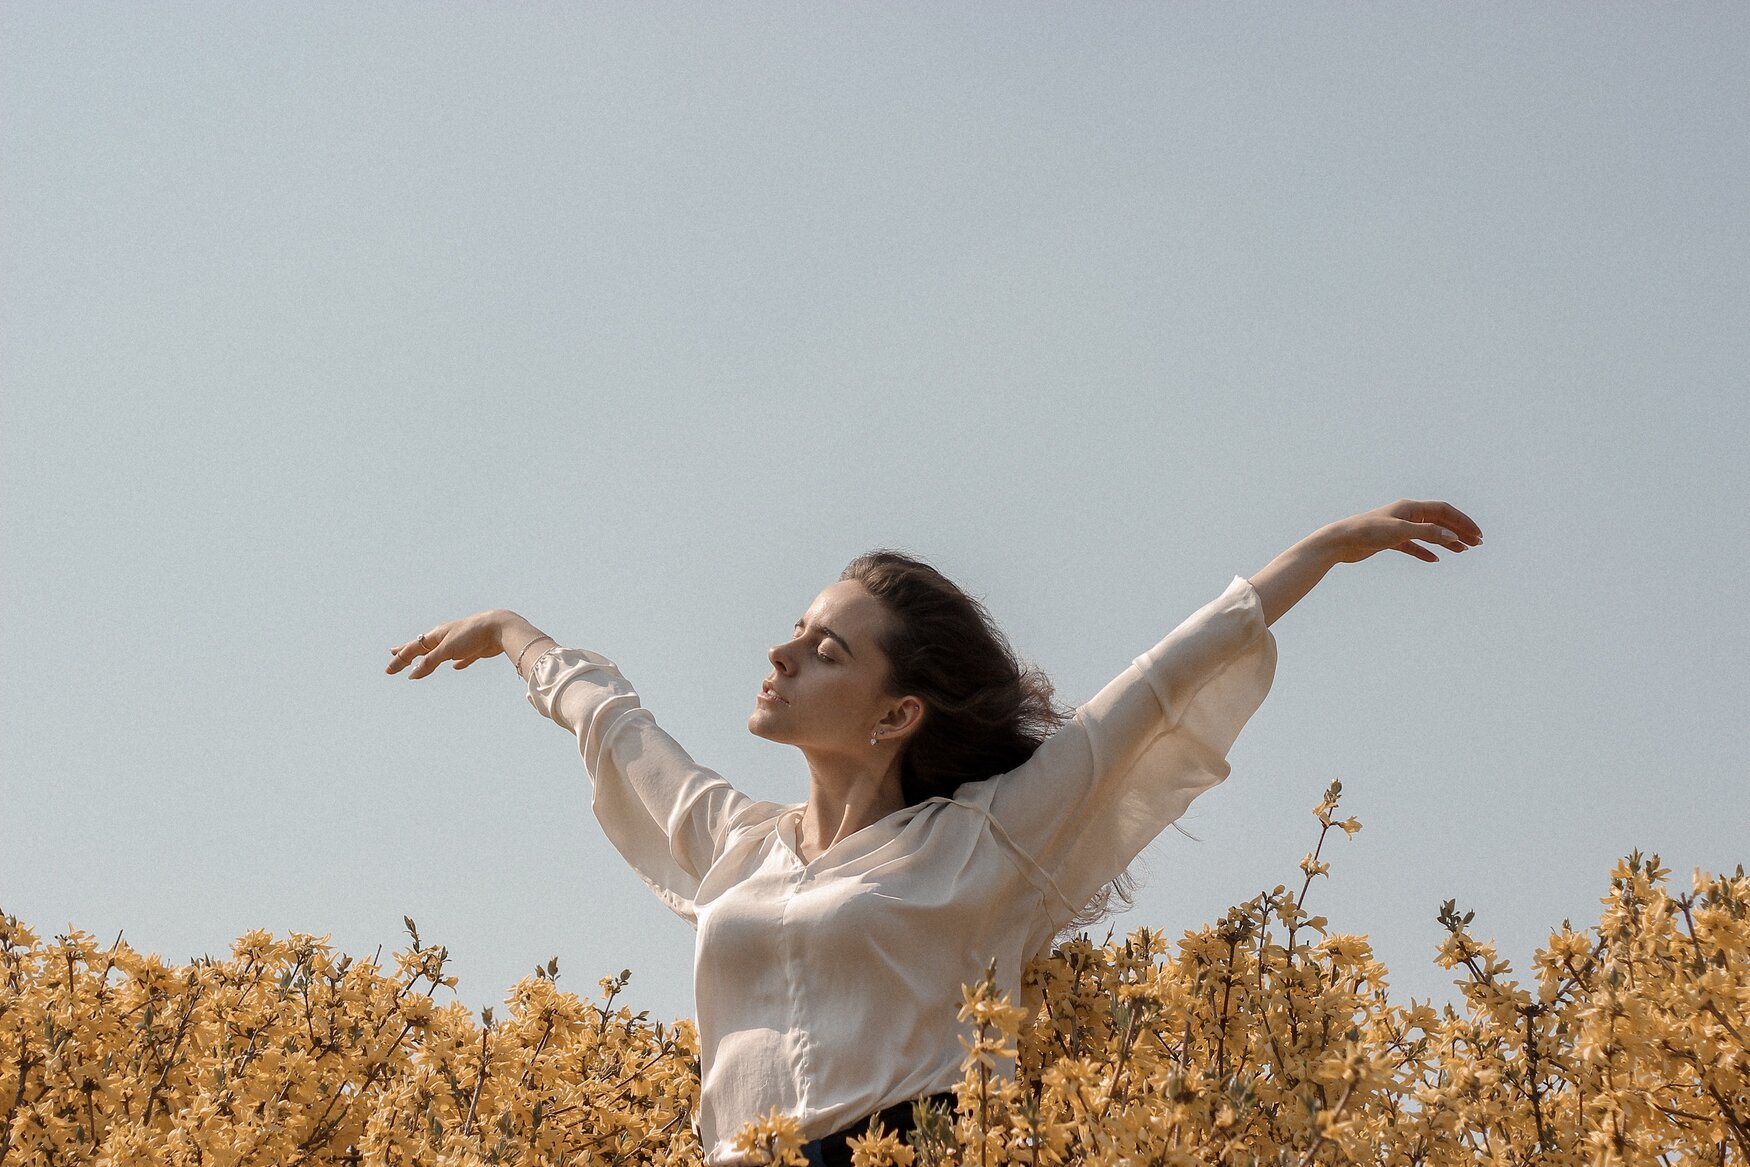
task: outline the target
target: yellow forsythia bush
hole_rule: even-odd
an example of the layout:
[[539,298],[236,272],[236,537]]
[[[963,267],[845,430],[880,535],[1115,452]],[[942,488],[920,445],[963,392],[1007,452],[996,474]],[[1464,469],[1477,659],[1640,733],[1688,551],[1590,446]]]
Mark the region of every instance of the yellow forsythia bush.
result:
[[[1450,901],[1439,914],[1449,933],[1437,959],[1463,984],[1463,1009],[1393,1004],[1369,944],[1302,910],[1329,831],[1360,828],[1336,817],[1336,783],[1316,810],[1322,829],[1298,894],[1278,886],[1169,946],[1160,934],[1141,928],[1121,942],[1070,941],[1026,970],[1045,1002],[1035,1016],[996,995],[990,978],[964,989],[966,1069],[952,1112],[919,1112],[919,1128],[904,1140],[877,1130],[852,1145],[862,1167],[968,1167],[973,1164],[1198,1165],[1747,1165],[1750,1155],[1750,878],[1696,875],[1690,892],[1674,895],[1657,857],[1630,856],[1616,867],[1597,928],[1557,930],[1521,982]],[[603,980],[600,1005],[557,991],[553,963],[513,988],[504,1021],[431,1000],[444,977],[445,950],[413,944],[391,971],[333,954],[316,938],[244,935],[228,961],[172,966],[76,932],[47,947],[14,918],[0,916],[0,1167],[60,1164],[699,1164],[701,1152],[689,1126],[698,1091],[697,1035],[689,1022],[667,1027],[613,1005],[629,974]],[[795,1121],[775,1114],[742,1130],[739,1144],[758,1160],[801,1163]],[[1006,1057],[1018,1058],[1012,1080],[993,1072]]]
[[555,988],[556,962],[513,988],[505,1021],[484,1010],[480,1027],[460,1003],[436,1004],[432,992],[457,980],[443,976],[446,949],[422,946],[411,920],[412,950],[397,954],[395,973],[333,953],[319,940],[298,933],[283,942],[256,931],[234,943],[232,960],[169,967],[118,942],[105,950],[77,931],[46,948],[13,917],[0,919],[0,1167],[71,1163],[239,1166],[245,1164],[699,1163],[699,1151],[689,1125],[698,1090],[697,1038],[690,1021],[669,1028],[611,1004],[630,974],[601,981],[606,999],[596,1006]]

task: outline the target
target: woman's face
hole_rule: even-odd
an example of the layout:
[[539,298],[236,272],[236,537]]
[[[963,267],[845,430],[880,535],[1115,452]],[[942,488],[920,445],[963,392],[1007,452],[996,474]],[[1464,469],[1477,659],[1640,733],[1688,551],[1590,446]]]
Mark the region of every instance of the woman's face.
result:
[[789,640],[768,650],[772,672],[762,687],[748,725],[751,732],[766,739],[825,754],[867,755],[879,747],[870,745],[870,735],[880,729],[893,730],[899,723],[891,719],[902,703],[887,693],[889,663],[878,642],[893,616],[856,580],[844,580],[825,588],[797,623]]

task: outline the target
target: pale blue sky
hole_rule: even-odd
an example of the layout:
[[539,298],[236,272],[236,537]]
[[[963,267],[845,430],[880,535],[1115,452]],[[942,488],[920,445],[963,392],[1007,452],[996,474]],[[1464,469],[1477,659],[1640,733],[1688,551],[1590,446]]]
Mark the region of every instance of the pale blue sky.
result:
[[0,12],[0,534],[4,548],[0,905],[48,936],[72,926],[185,961],[254,928],[322,933],[357,956],[404,946],[403,913],[453,953],[461,1000],[483,1006],[554,954],[574,991],[630,966],[629,1002],[663,1017],[690,1014],[691,933],[633,877],[594,823],[576,747],[532,710],[503,659],[417,683],[382,675],[388,647],[444,619],[499,605],[616,659],[678,740],[756,797],[802,799],[801,757],[745,733],[765,650],[853,554],[880,544],[914,549],[984,596],[1017,645],[1078,702],[1224,586],[1320,523],[1406,495],[1450,498],[1484,526],[1483,548],[1432,567],[1397,556],[1342,570],[1280,624],[1277,685],[1231,755],[1235,773],[1147,853],[1140,904],[1117,923],[1180,932],[1291,878],[1317,831],[1308,811],[1333,776],[1367,830],[1335,845],[1312,907],[1375,942],[1401,994],[1448,999],[1435,908],[1456,897],[1520,967],[1553,924],[1594,920],[1616,856],[1656,849],[1681,876],[1745,861],[1747,334],[1750,317],[1750,15],[1732,5],[336,5],[10,5]]

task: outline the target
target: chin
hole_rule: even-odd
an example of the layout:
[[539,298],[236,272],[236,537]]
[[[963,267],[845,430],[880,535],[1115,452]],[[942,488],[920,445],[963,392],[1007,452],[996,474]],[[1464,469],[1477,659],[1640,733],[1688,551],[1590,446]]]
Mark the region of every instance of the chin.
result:
[[748,730],[752,735],[776,744],[789,745],[796,743],[785,735],[780,727],[772,725],[769,719],[762,715],[762,711],[757,710],[748,718],[747,725]]

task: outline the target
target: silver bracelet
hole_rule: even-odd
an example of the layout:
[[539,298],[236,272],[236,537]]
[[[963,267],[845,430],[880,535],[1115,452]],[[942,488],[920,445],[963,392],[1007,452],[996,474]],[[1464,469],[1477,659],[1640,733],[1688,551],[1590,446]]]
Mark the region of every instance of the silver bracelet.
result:
[[[553,637],[543,634],[530,641],[519,654],[513,667],[521,676],[521,663],[527,652],[536,644],[544,640],[553,641]],[[553,647],[557,648],[557,642],[554,641]]]

